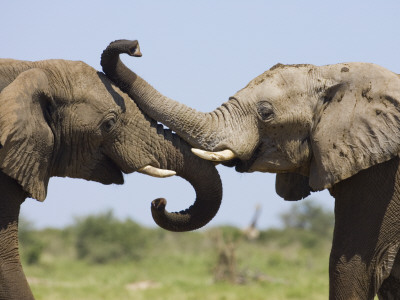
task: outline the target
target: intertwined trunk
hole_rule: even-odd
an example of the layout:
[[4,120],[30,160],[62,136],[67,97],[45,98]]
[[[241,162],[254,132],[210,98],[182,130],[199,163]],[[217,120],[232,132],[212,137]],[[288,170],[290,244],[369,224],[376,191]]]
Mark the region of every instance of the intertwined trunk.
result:
[[101,64],[106,75],[118,86],[124,91],[152,118],[166,125],[194,147],[213,150],[218,146],[219,142],[226,140],[228,132],[232,132],[237,125],[233,121],[238,110],[237,106],[231,103],[227,103],[218,108],[214,111],[209,113],[202,113],[183,104],[173,100],[161,94],[143,79],[139,76],[127,68],[121,61],[119,57],[119,53],[124,53],[134,56],[141,56],[137,41],[120,40],[114,42],[109,45],[102,55]]
[[152,202],[152,214],[154,219],[159,226],[165,229],[173,231],[187,231],[197,229],[207,224],[215,215],[218,211],[222,200],[222,184],[218,173],[214,165],[210,162],[202,160],[191,153],[190,146],[178,136],[170,130],[164,130],[162,126],[158,124],[157,129],[160,138],[158,146],[162,151],[153,151],[158,155],[156,158],[162,169],[175,170],[177,175],[188,181],[194,187],[196,194],[196,198],[193,205],[187,209],[174,213],[165,212],[165,199],[158,199]]
[[[175,170],[177,174],[191,183],[196,192],[196,200],[192,206],[177,213],[170,213],[165,210],[165,199],[158,199],[153,201],[152,210],[153,217],[157,224],[166,229],[174,231],[185,231],[197,229],[208,223],[215,215],[219,209],[222,197],[222,185],[217,171],[212,163],[203,161],[191,153],[191,147],[178,136],[169,130],[164,130],[160,124],[157,128],[159,146],[155,144],[159,149],[151,152],[155,154],[161,169]],[[163,101],[167,99],[159,93],[142,79],[125,67],[118,57],[121,50],[118,46],[105,51],[102,56],[102,66],[108,76],[125,92],[139,104],[146,103],[151,106],[156,104],[152,100],[156,98],[167,105],[174,105],[176,109],[188,110],[191,119],[189,128],[177,129],[177,133],[181,133],[189,139],[193,135],[192,141],[198,145],[207,142],[202,138],[195,142],[198,137],[196,131],[201,132],[199,127],[206,127],[211,115],[202,114],[173,101]],[[122,42],[124,50],[135,56],[140,56],[137,42]],[[174,119],[177,128],[184,124],[188,124],[182,113],[180,117]],[[117,76],[111,76],[123,73],[124,80]],[[173,114],[166,118],[172,119]]]

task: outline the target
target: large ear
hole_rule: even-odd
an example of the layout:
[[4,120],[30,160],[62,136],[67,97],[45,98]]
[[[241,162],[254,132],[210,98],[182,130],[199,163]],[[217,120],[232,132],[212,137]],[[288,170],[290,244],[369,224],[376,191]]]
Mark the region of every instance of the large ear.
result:
[[399,154],[400,146],[400,81],[396,74],[382,71],[377,77],[363,78],[362,74],[356,75],[360,79],[356,82],[352,81],[336,85],[329,88],[320,100],[319,112],[315,114],[315,125],[311,137],[313,155],[310,167],[310,186],[315,190],[321,190],[325,188],[329,188],[338,182],[352,176],[362,170],[391,159]]
[[311,189],[309,185],[309,178],[305,176],[295,173],[278,173],[276,176],[276,180],[275,187],[277,194],[285,200],[294,201],[300,200],[310,195]]
[[22,73],[11,83],[0,92],[0,142],[1,146],[0,155],[0,167],[3,172],[17,181],[30,196],[42,202],[46,197],[48,183],[50,176],[50,162],[52,158],[52,153],[54,141],[54,137],[50,128],[46,121],[44,113],[45,108],[50,98],[49,93],[48,81],[47,77],[41,69],[31,69]]

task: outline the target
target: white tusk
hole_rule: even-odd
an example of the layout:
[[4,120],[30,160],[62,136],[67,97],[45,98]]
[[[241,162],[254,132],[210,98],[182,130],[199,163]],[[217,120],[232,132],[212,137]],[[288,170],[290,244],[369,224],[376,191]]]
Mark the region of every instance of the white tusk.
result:
[[168,177],[176,175],[176,172],[171,170],[161,169],[148,165],[139,169],[138,172],[155,177],[162,178]]
[[192,148],[191,151],[196,155],[203,159],[213,161],[215,162],[226,161],[230,160],[236,157],[236,156],[231,150],[227,149],[222,151],[214,152],[206,151],[195,148]]

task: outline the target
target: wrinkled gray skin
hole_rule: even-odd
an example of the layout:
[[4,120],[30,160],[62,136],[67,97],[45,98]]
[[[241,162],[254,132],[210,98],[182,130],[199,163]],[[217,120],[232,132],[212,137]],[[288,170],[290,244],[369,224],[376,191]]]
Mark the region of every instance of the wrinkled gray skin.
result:
[[[328,188],[335,199],[335,228],[330,260],[330,299],[372,299],[377,293],[380,299],[400,299],[400,255],[397,255],[400,244],[400,175],[398,154],[400,150],[400,76],[375,64],[361,63],[352,63],[323,66],[305,65],[277,65],[256,78],[213,112],[204,114],[162,95],[141,78],[126,68],[117,58],[110,62],[103,64],[103,69],[110,78],[133,98],[144,111],[173,130],[195,147],[214,152],[229,149],[235,154],[235,158],[223,164],[234,166],[238,172],[252,172],[256,171],[277,173],[276,188],[278,194],[288,200],[299,200],[316,191]],[[117,41],[109,45],[109,53],[130,53],[134,42]],[[209,160],[217,160],[218,153],[208,153]]]
[[206,224],[215,214],[219,208],[222,196],[221,182],[213,163],[204,161],[191,153],[190,146],[174,134],[143,114],[132,100],[109,80],[106,76],[82,62],[55,60],[29,62],[8,60],[0,60],[0,233],[0,299],[34,299],[25,278],[20,262],[18,250],[18,219],[20,206],[27,196],[41,201],[45,200],[49,178],[53,176],[80,178],[96,181],[105,184],[123,184],[123,173],[132,173],[146,166],[175,171],[194,186],[197,196],[195,204],[185,211],[178,213],[165,213],[165,199],[158,199],[153,203],[152,212],[157,223],[164,228],[175,231],[183,231],[196,229]]

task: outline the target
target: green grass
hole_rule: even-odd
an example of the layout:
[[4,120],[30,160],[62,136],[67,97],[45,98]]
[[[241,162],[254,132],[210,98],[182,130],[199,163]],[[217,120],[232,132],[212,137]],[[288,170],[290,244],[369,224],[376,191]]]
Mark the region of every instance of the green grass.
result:
[[[159,268],[151,260],[140,263],[113,264],[101,265],[90,265],[77,261],[59,261],[51,265],[29,266],[25,270],[30,282],[33,292],[37,299],[161,299],[239,299],[326,299],[328,291],[327,268],[316,268],[301,262],[294,265],[292,261],[288,266],[281,263],[270,268],[267,264],[256,270],[269,269],[266,281],[252,282],[242,285],[236,285],[225,282],[214,284],[212,275],[209,269],[209,263],[202,258],[194,259],[190,262],[183,262],[179,258],[170,259]],[[149,289],[140,290],[134,289],[134,284],[140,282],[151,282]]]
[[[312,300],[328,298],[328,263],[330,242],[329,238],[320,238],[316,243],[305,231],[273,231],[263,232],[259,240],[255,242],[245,241],[235,229],[216,229],[205,232],[183,233],[175,234],[154,230],[150,230],[152,237],[144,256],[138,260],[123,259],[101,264],[92,263],[88,260],[77,260],[71,231],[44,231],[33,233],[39,234],[44,242],[44,249],[39,263],[32,265],[24,264],[24,269],[37,300],[70,300],[113,299],[192,300],[203,299],[212,300],[305,299]],[[244,284],[235,284],[227,282],[215,282],[213,272],[217,264],[218,254],[218,245],[222,241],[215,238],[217,230],[223,230],[224,240],[235,242],[235,254],[238,272],[247,280]],[[146,283],[148,288],[138,288]]]

